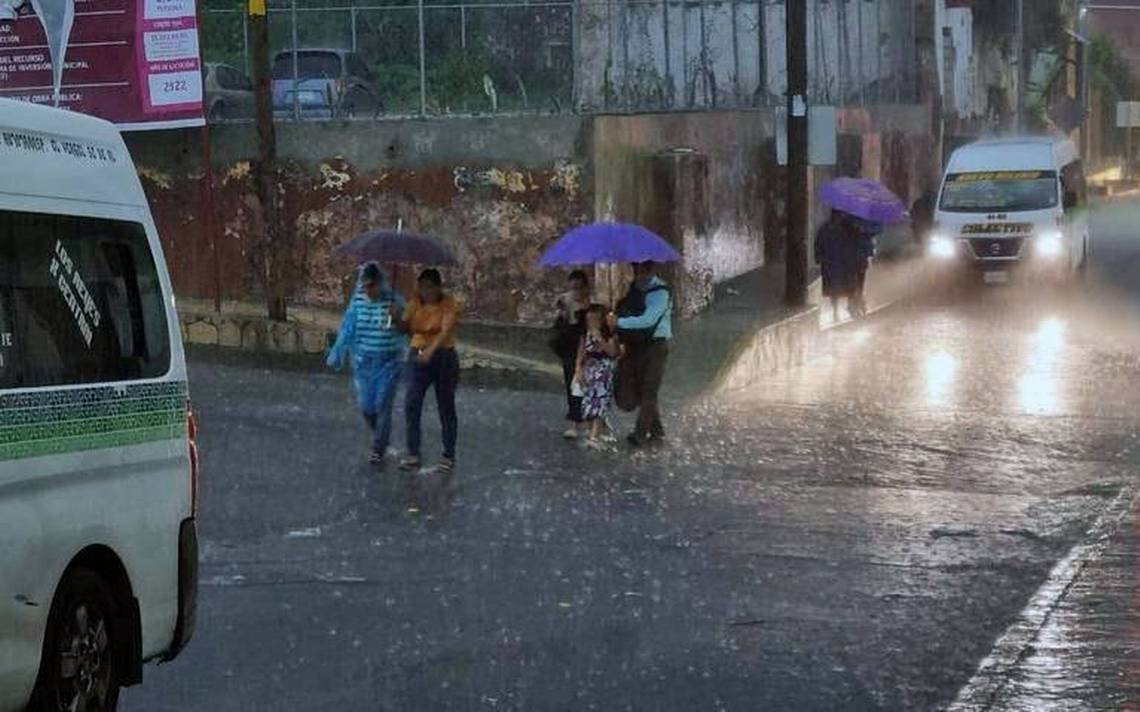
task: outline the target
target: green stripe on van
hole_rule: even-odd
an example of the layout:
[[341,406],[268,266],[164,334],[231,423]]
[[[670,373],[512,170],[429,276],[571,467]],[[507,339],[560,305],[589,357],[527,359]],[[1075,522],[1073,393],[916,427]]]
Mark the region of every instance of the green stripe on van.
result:
[[161,396],[153,398],[118,398],[107,401],[86,402],[58,405],[51,405],[15,408],[0,411],[0,432],[5,428],[33,423],[57,423],[61,421],[117,416],[127,416],[159,410],[185,410],[185,396]]
[[186,434],[186,383],[164,383],[122,387],[102,387],[72,390],[40,391],[15,395],[0,395],[0,461],[87,451],[184,438]]

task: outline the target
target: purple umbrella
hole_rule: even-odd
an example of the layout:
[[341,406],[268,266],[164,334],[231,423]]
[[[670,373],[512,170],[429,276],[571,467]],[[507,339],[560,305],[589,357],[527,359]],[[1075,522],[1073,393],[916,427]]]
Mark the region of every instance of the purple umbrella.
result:
[[904,203],[894,193],[877,181],[871,179],[843,177],[829,182],[821,189],[821,197],[824,203],[835,209],[871,222],[890,224],[902,222],[908,219],[909,215]]
[[335,249],[331,255],[335,258],[351,259],[359,263],[372,262],[391,264],[448,266],[457,264],[456,258],[450,250],[434,238],[398,230],[375,230],[364,234]]
[[541,255],[540,266],[548,267],[594,264],[623,264],[645,262],[675,262],[681,259],[680,254],[663,239],[646,228],[633,224],[611,223],[596,223],[576,228],[565,235]]

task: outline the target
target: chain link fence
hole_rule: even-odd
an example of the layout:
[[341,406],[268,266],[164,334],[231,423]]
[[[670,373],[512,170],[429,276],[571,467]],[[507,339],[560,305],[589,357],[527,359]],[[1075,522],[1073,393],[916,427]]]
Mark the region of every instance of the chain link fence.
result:
[[[280,118],[378,117],[382,116],[651,111],[770,106],[781,104],[786,85],[783,0],[624,0],[445,2],[438,0],[384,4],[344,4],[344,0],[279,2],[270,7],[270,38],[275,110]],[[817,103],[851,105],[912,102],[915,97],[913,8],[911,0],[809,0],[809,61],[812,99]],[[209,108],[214,118],[239,118],[253,109],[249,91],[249,30],[241,1],[207,0],[202,27],[203,51],[212,76],[207,82]]]

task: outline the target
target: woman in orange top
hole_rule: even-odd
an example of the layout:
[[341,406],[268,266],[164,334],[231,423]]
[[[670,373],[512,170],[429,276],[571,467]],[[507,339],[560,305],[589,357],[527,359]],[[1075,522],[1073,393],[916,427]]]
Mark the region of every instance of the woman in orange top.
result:
[[457,434],[457,418],[455,398],[459,377],[459,361],[455,347],[456,333],[461,307],[455,299],[443,291],[441,274],[436,269],[426,269],[418,277],[416,296],[408,305],[402,324],[411,336],[411,348],[406,403],[407,454],[400,464],[403,470],[418,470],[421,465],[421,426],[423,403],[427,390],[434,386],[442,430],[443,452],[437,470],[448,474],[454,469]]

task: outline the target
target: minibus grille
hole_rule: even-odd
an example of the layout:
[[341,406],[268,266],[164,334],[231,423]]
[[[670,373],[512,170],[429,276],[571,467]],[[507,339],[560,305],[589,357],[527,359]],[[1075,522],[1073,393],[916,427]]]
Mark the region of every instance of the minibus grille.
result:
[[1003,259],[1018,258],[1025,238],[1018,238],[973,238],[968,241],[974,254],[978,259]]

